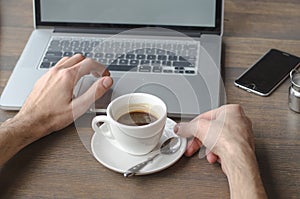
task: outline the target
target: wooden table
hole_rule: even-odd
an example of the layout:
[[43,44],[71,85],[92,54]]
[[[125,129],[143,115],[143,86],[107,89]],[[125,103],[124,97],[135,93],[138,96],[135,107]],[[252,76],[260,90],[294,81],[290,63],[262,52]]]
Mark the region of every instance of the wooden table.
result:
[[[300,56],[300,0],[264,0],[260,1],[250,0],[225,0],[225,8],[223,54],[223,71],[228,103],[238,103],[243,106],[248,116],[252,119],[254,131],[256,138],[256,151],[261,173],[266,190],[270,198],[300,198],[300,115],[289,110],[287,103],[289,80],[285,81],[270,97],[260,97],[243,91],[233,86],[233,80],[270,48],[277,48],[291,53]],[[176,164],[161,172],[146,176],[135,177],[126,179],[121,175],[109,170],[97,162],[82,144],[77,133],[75,126],[71,125],[65,129],[50,135],[28,146],[7,163],[0,171],[0,197],[11,198],[150,198],[229,198],[229,191],[226,177],[222,172],[219,165],[209,165],[205,159],[199,159],[195,156],[191,158],[182,157]],[[28,0],[0,0],[0,7],[0,45],[0,93],[1,93],[22,50],[32,30],[32,2]],[[0,123],[13,116],[15,112],[0,110]]]

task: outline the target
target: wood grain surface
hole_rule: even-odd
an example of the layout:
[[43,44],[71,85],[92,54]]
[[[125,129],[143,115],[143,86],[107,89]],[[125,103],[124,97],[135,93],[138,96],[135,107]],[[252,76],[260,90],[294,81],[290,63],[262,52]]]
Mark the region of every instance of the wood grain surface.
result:
[[[243,106],[247,115],[251,118],[255,135],[256,151],[261,173],[266,190],[270,198],[300,198],[300,115],[289,110],[288,105],[288,88],[290,83],[287,79],[270,97],[262,97],[251,94],[236,88],[233,84],[234,79],[250,66],[264,53],[271,48],[276,48],[300,56],[300,0],[260,0],[225,0],[225,11],[222,61],[223,79],[226,87],[227,103],[237,103]],[[92,132],[84,121],[91,116],[87,115],[82,118],[72,125],[58,132],[52,134],[28,146],[7,163],[0,171],[0,198],[230,198],[227,180],[219,165],[211,165],[204,159],[199,159],[196,155],[191,158],[182,157],[176,164],[165,170],[151,175],[135,177],[126,179],[121,175],[106,168],[97,162],[89,152],[88,143]],[[26,0],[0,0],[0,93],[1,93],[33,29],[32,1]],[[0,123],[15,115],[15,112],[0,110]],[[77,133],[77,129],[82,129],[81,133]],[[82,143],[87,143],[87,150],[85,147]]]

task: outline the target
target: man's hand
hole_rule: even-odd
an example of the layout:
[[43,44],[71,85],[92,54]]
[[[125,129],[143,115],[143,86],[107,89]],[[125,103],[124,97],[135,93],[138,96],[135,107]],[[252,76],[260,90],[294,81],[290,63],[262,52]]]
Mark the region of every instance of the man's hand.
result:
[[233,152],[242,147],[248,147],[254,151],[254,141],[252,129],[252,124],[249,118],[245,114],[242,108],[238,105],[227,105],[219,108],[202,114],[197,117],[188,123],[181,123],[175,126],[175,131],[178,135],[186,137],[190,137],[194,136],[196,139],[189,141],[187,149],[185,153],[186,156],[191,156],[202,146],[202,142],[208,149],[207,158],[210,163],[213,163],[217,160],[222,161],[222,157],[227,156],[229,152]]
[[[103,95],[112,85],[112,79],[108,77],[109,73],[104,66],[88,58],[84,58],[82,55],[78,54],[70,58],[64,57],[40,79],[36,83],[34,88],[17,116],[20,117],[29,117],[34,121],[33,125],[42,127],[40,131],[46,134],[63,128],[71,123],[88,109],[92,103]],[[104,76],[93,84],[91,88],[82,95],[75,99],[73,99],[73,91],[76,84],[81,77],[92,72]]]
[[220,162],[223,170],[228,178],[231,194],[231,198],[266,198],[266,196],[260,176],[254,150],[254,138],[252,130],[252,123],[239,105],[227,105],[200,115],[188,123],[179,123],[174,128],[175,133],[181,136],[188,137],[195,137],[188,144],[185,155],[190,156],[194,154],[202,145],[206,146],[208,150],[207,155],[207,160],[211,163]]
[[[3,123],[0,128],[0,165],[3,163],[25,146],[38,139],[54,131],[60,130],[68,125],[81,115],[86,112],[92,103],[99,98],[112,86],[113,82],[111,77],[109,77],[109,73],[104,66],[88,58],[86,58],[79,54],[69,58],[67,57],[62,58],[59,62],[37,81],[31,93],[17,115]],[[73,91],[76,84],[81,77],[91,73],[102,78],[97,81],[83,94],[77,98],[73,98]]]

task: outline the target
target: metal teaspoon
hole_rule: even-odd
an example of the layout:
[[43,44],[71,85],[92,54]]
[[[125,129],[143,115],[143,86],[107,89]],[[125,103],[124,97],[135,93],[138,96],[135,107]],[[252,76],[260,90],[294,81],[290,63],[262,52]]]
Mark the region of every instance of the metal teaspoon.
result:
[[169,155],[174,153],[177,152],[181,145],[181,141],[179,137],[172,137],[168,139],[161,144],[159,153],[147,159],[147,160],[136,165],[127,170],[123,175],[125,176],[123,177],[129,177],[134,175],[144,167],[150,162],[154,160],[155,158],[161,154]]

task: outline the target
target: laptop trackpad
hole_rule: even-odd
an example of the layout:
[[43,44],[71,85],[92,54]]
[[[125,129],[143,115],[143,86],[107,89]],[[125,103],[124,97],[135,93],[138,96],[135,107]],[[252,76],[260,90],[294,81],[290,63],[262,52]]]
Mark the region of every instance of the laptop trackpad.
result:
[[167,107],[168,113],[172,113],[176,110],[177,113],[180,106],[181,107],[177,97],[174,92],[172,92],[169,88],[164,85],[163,85],[156,83],[147,83],[149,84],[145,84],[138,88],[137,88],[135,92],[147,93],[152,94],[159,97],[160,98],[166,103]]
[[[180,105],[178,98],[174,92],[165,85],[158,82],[150,82],[146,83],[142,78],[134,77],[128,77],[125,79],[123,78],[113,77],[114,81],[113,87],[91,106],[91,112],[105,113],[107,107],[110,102],[114,99],[122,95],[129,93],[135,93],[139,92],[152,94],[157,96],[161,98],[167,105],[168,110],[172,110],[177,109]],[[94,77],[89,75],[83,77],[78,83],[74,91],[74,94],[76,97],[82,95],[86,90],[90,88],[93,83],[98,79]]]

